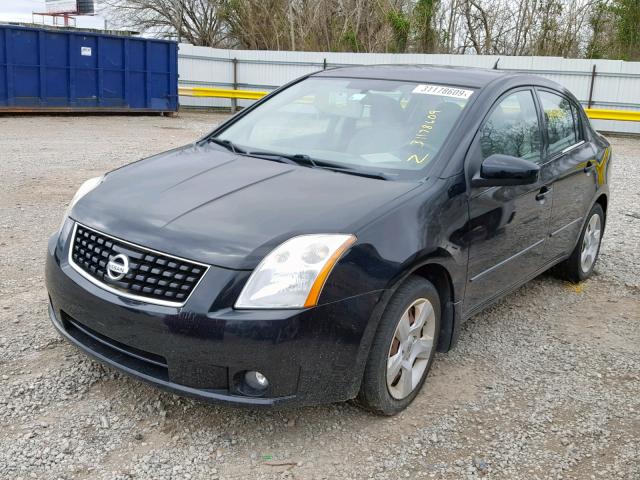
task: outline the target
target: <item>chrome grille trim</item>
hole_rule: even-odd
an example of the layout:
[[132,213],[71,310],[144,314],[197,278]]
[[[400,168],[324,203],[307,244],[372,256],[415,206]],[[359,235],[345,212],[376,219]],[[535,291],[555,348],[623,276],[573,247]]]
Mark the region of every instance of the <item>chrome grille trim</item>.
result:
[[[118,296],[149,304],[178,308],[184,306],[209,271],[210,266],[205,264],[148,248],[110,235],[99,231],[78,222],[74,221],[74,226],[70,237],[68,251],[68,262],[71,267],[84,278],[100,288]],[[179,301],[163,300],[143,295],[135,294],[125,290],[116,288],[104,282],[93,276],[78,265],[73,258],[73,254],[78,226],[101,236],[106,237],[115,241],[132,247],[142,252],[174,259],[178,261],[196,265],[204,269],[201,276],[190,291],[184,300]]]

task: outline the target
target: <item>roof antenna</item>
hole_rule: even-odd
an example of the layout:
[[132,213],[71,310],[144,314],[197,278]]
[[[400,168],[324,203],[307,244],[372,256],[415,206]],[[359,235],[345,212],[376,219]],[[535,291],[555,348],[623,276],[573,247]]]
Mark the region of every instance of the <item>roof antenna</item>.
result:
[[498,65],[500,60],[500,56],[496,61],[493,67],[493,70],[498,70]]

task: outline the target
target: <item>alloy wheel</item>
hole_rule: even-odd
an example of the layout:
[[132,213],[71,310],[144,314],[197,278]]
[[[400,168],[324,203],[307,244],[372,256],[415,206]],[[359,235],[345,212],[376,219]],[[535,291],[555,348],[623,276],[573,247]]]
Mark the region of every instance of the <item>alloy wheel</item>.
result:
[[581,250],[580,262],[582,271],[586,274],[591,269],[595,261],[599,248],[601,236],[601,222],[599,214],[594,214],[589,220],[583,238]]
[[424,298],[419,298],[410,305],[401,317],[396,328],[389,350],[386,377],[388,390],[392,397],[398,400],[404,399],[411,394],[421,381],[429,362],[434,344],[436,321],[434,308],[430,301]]

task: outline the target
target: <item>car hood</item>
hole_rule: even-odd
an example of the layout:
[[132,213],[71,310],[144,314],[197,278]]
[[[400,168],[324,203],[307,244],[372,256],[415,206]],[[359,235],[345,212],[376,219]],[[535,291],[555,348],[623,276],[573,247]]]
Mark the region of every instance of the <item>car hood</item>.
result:
[[292,236],[308,233],[357,233],[351,230],[369,215],[377,212],[396,198],[416,187],[413,183],[384,181],[318,169],[235,155],[211,145],[185,147],[130,164],[106,175],[104,181],[75,205],[70,216],[76,221],[116,237],[156,250],[210,264],[233,269],[252,269],[275,246]]

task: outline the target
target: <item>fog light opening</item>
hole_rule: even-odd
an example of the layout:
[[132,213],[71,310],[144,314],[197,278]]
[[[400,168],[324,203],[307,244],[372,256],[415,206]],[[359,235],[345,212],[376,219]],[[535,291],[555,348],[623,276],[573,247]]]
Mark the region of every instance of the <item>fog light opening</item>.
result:
[[247,371],[244,376],[245,383],[252,389],[260,392],[265,390],[269,387],[269,382],[267,378],[260,372],[256,371]]
[[265,375],[258,371],[238,371],[233,375],[234,383],[234,387],[237,392],[245,396],[258,397],[264,396],[270,388],[270,383]]

